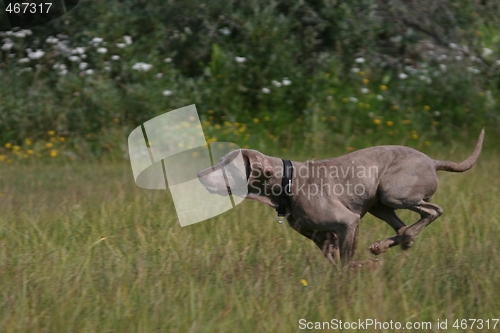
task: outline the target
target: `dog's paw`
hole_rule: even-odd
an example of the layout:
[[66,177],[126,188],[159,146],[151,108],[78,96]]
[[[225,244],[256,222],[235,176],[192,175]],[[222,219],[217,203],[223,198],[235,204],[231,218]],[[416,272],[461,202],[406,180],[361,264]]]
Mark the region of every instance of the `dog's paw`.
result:
[[381,260],[374,258],[370,258],[370,259],[363,261],[356,261],[351,263],[350,267],[349,267],[351,271],[355,271],[361,269],[375,269],[381,267],[383,264]]
[[368,248],[371,253],[375,255],[379,255],[387,251],[387,250],[394,241],[389,239],[385,239],[385,240],[378,241],[374,243]]

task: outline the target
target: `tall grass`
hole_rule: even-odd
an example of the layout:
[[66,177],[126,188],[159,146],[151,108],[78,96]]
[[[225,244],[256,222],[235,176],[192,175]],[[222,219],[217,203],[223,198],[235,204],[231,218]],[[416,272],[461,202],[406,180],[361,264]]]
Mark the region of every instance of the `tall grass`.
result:
[[[293,332],[299,330],[299,320],[316,321],[374,319],[381,321],[430,321],[437,333],[436,321],[448,319],[449,330],[455,319],[482,318],[497,318],[500,307],[500,255],[497,241],[500,229],[498,153],[487,150],[473,169],[463,174],[440,173],[441,186],[432,200],[445,209],[444,214],[420,234],[413,248],[405,253],[394,247],[381,257],[385,265],[376,271],[341,272],[331,267],[313,243],[286,226],[274,223],[274,210],[255,202],[247,201],[221,216],[184,228],[179,227],[168,191],[146,191],[135,187],[128,163],[3,165],[0,173],[0,332]],[[392,229],[382,221],[368,215],[361,221],[359,246],[354,259],[361,260],[371,257],[366,249],[372,242],[392,235]],[[430,155],[440,159],[460,160],[468,154],[460,149],[452,152],[434,151]],[[416,216],[402,211],[401,216],[407,222],[415,221]]]

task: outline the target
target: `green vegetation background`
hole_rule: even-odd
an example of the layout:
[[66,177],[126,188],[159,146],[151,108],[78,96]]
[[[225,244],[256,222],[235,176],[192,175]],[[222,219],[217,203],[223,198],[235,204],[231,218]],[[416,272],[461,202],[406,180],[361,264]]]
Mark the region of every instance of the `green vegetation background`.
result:
[[[336,147],[343,151],[381,143],[407,144],[419,148],[476,138],[480,128],[487,125],[488,137],[497,134],[499,116],[497,106],[500,68],[499,29],[499,4],[491,1],[340,1],[188,1],[83,1],[67,15],[27,33],[2,34],[2,47],[0,51],[0,147],[3,161],[39,157],[91,158],[109,152],[120,158],[127,151],[125,139],[131,130],[152,117],[189,104],[197,104],[207,140],[229,141],[263,150],[279,147],[285,151],[317,151],[325,147]],[[137,62],[153,65],[148,71],[132,69]],[[37,50],[43,51],[43,57],[31,56]]]

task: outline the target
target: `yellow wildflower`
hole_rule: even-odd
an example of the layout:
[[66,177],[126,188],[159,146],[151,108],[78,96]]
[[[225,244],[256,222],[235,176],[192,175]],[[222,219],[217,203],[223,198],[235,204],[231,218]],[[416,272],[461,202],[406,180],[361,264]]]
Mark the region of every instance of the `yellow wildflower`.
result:
[[55,156],[56,158],[58,154],[56,150],[51,150],[50,152],[50,156],[54,158]]
[[385,85],[381,85],[380,88],[380,90],[385,91],[389,88]]
[[359,73],[360,76],[364,76],[365,74],[365,72],[361,71]]
[[5,146],[5,148],[10,149],[12,146],[12,144],[10,143],[6,143]]
[[28,154],[31,155],[35,152],[34,151],[30,149],[30,150],[27,151]]
[[55,131],[51,130],[46,133],[50,136],[51,136],[55,135]]
[[213,115],[214,113],[214,111],[210,109],[211,110],[209,110],[206,112],[210,115]]
[[418,139],[418,134],[414,132],[413,134],[412,132],[412,139]]
[[259,119],[258,118],[254,118],[253,121],[256,125],[257,124],[259,123]]
[[117,124],[119,123],[119,118],[113,118],[113,122]]
[[214,129],[219,130],[221,129],[221,126],[219,124],[215,124],[217,125],[214,125]]
[[59,141],[61,142],[65,142],[66,138],[64,137],[59,137]]
[[346,103],[350,100],[346,97],[344,97],[343,99],[342,97],[342,102]]
[[322,118],[321,116],[321,121],[323,121],[323,122],[327,120],[327,117],[323,116]]
[[367,84],[369,83],[369,80],[366,78],[365,77],[362,81],[362,83],[366,85]]
[[53,144],[49,142],[47,143],[46,144],[47,149],[48,148],[52,148],[53,146]]
[[336,117],[335,116],[331,116],[330,119],[331,121],[335,121],[336,119]]
[[18,145],[14,145],[13,147],[13,151],[15,151],[15,152],[20,150],[20,147]]
[[349,152],[351,152],[355,150],[355,148],[351,146],[349,146],[348,149]]
[[423,107],[425,111],[429,111],[430,110],[430,106],[426,105],[423,106],[425,107]]
[[28,145],[28,146],[32,144],[32,143],[31,139],[27,138],[25,140],[26,145]]
[[431,144],[430,141],[426,141],[428,140],[424,141],[424,143],[427,147],[428,146]]
[[388,121],[387,120],[386,125],[389,127],[393,126],[394,123],[392,121]]
[[301,279],[301,283],[304,287],[308,285],[308,283],[306,279]]
[[265,117],[264,118],[265,121],[269,121],[270,119],[271,118],[267,116]]
[[403,122],[401,122],[405,125],[407,125],[411,124],[411,121],[409,120],[403,120]]
[[374,119],[373,122],[375,125],[379,125],[381,123],[380,119]]

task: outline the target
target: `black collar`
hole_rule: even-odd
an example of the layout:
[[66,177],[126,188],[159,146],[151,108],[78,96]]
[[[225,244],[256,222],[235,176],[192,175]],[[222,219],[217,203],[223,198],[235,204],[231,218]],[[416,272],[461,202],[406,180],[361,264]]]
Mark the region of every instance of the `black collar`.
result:
[[291,195],[291,189],[293,173],[293,169],[291,161],[287,160],[282,160],[283,162],[284,170],[282,179],[281,184],[282,191],[279,198],[279,203],[277,209],[276,208],[277,214],[277,222],[282,223],[284,217],[286,212],[286,207],[288,203],[289,198]]

